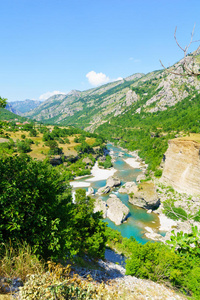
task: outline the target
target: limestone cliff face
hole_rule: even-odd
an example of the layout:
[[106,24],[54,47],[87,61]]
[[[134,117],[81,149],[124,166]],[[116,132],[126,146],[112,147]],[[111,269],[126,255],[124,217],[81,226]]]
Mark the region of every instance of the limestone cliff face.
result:
[[165,159],[163,174],[161,180],[166,183],[170,185],[179,192],[184,192],[188,194],[196,195],[200,195],[200,143],[194,142],[196,141],[178,139],[174,139],[169,141],[169,145],[168,149],[165,154],[164,161]]

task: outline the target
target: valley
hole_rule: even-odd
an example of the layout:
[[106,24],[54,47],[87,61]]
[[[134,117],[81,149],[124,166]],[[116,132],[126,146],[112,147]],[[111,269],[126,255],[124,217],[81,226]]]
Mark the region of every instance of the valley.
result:
[[[199,77],[177,76],[165,70],[159,70],[147,74],[137,73],[128,77],[85,91],[72,90],[68,95],[58,94],[41,103],[28,100],[24,101],[24,111],[17,116],[11,106],[10,111],[0,108],[0,169],[1,173],[0,190],[0,205],[2,220],[0,231],[0,242],[6,243],[10,240],[14,248],[18,249],[18,241],[25,240],[32,249],[33,254],[46,260],[50,257],[53,263],[66,258],[76,269],[80,262],[88,267],[89,261],[101,259],[110,246],[117,253],[126,257],[126,274],[158,281],[165,277],[165,282],[198,299],[199,291],[200,200],[200,174],[199,170],[200,132],[199,118],[200,112],[200,84]],[[5,277],[14,276],[5,274],[3,263],[4,253],[2,249],[1,271]],[[182,65],[180,61],[171,68],[183,72]],[[195,58],[196,65],[199,66],[199,54]],[[45,279],[47,269],[43,268],[42,273]],[[151,243],[153,239],[162,243]],[[68,274],[70,283],[73,275]],[[12,104],[19,108],[19,102]],[[82,290],[77,280],[76,286]],[[65,283],[60,284],[66,288]]]

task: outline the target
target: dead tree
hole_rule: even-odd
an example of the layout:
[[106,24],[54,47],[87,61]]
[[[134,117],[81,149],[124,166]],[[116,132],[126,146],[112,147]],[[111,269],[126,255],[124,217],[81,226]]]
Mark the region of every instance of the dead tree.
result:
[[181,62],[180,64],[182,67],[183,71],[181,72],[174,70],[171,68],[166,68],[163,64],[161,60],[160,61],[161,64],[164,69],[169,73],[181,76],[199,76],[200,74],[199,69],[197,70],[195,70],[195,57],[199,54],[200,50],[200,45],[193,53],[189,54],[188,55],[188,50],[192,43],[195,43],[200,41],[200,40],[193,41],[195,26],[194,24],[193,30],[191,34],[191,38],[189,44],[185,46],[185,48],[182,47],[179,43],[176,36],[177,27],[175,28],[174,37],[175,41],[178,46],[184,53],[184,57]]

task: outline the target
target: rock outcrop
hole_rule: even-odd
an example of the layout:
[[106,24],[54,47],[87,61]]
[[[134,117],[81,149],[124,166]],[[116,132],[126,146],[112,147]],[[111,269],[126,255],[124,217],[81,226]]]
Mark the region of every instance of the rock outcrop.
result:
[[124,204],[122,202],[118,197],[114,195],[110,195],[110,197],[107,201],[107,203],[106,203],[108,207],[107,210],[107,217],[117,225],[119,225],[124,222],[127,218],[129,213],[129,208]]
[[122,202],[116,195],[112,194],[111,193],[110,197],[106,202],[101,199],[96,199],[95,203],[94,212],[101,211],[103,212],[103,218],[108,218],[117,225],[119,225],[123,223],[127,218],[129,213],[129,208],[124,204]]
[[114,176],[110,176],[107,180],[106,182],[106,186],[110,186],[108,187],[113,188],[119,186],[121,183],[120,179],[118,177]]
[[112,188],[119,186],[121,183],[120,179],[118,177],[114,176],[110,176],[107,180],[106,182],[106,186],[102,187],[98,189],[97,194],[101,195],[102,194],[106,194],[110,192]]
[[101,199],[96,199],[94,203],[94,213],[99,212],[97,211],[102,211],[103,215],[103,218],[106,218],[107,216],[107,207],[106,202]]
[[135,182],[126,182],[123,186],[122,185],[118,191],[119,193],[123,193],[128,194],[135,193],[137,190],[137,186]]
[[160,200],[157,193],[156,192],[156,188],[153,182],[143,182],[145,183],[141,183],[137,188],[137,189],[133,195],[130,195],[129,193],[129,202],[132,204],[140,207],[149,210],[149,209],[154,210],[158,208],[160,204]]
[[105,194],[109,193],[111,189],[110,188],[109,186],[106,186],[99,188],[96,194],[101,195],[101,194]]
[[164,156],[164,167],[162,176],[161,180],[171,186],[179,192],[183,192],[189,194],[196,195],[200,195],[200,143],[191,140],[175,139],[168,142],[169,146]]

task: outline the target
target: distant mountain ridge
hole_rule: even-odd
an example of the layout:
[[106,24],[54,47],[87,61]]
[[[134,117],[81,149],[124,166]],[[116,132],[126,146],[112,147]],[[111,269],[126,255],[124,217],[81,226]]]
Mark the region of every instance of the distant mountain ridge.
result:
[[[84,91],[80,91],[74,90],[66,95],[55,95],[51,97],[32,110],[24,114],[27,117],[46,123],[53,124],[78,126],[87,130],[93,131],[101,125],[115,117],[126,113],[131,110],[133,114],[140,114],[141,112],[150,113],[154,113],[158,111],[163,111],[189,97],[194,97],[194,90],[199,94],[200,88],[200,81],[198,77],[182,76],[178,76],[168,72],[169,71],[164,69],[151,72],[147,74],[139,73],[134,74],[126,78]],[[172,66],[172,70],[177,70],[180,74],[182,71],[182,61],[181,61]],[[199,68],[200,62],[200,54],[195,57],[196,68]]]
[[18,101],[8,102],[6,108],[8,110],[19,115],[23,115],[23,113],[25,113],[29,111],[34,109],[42,103],[42,101],[37,100],[33,100],[27,99],[23,101]]

